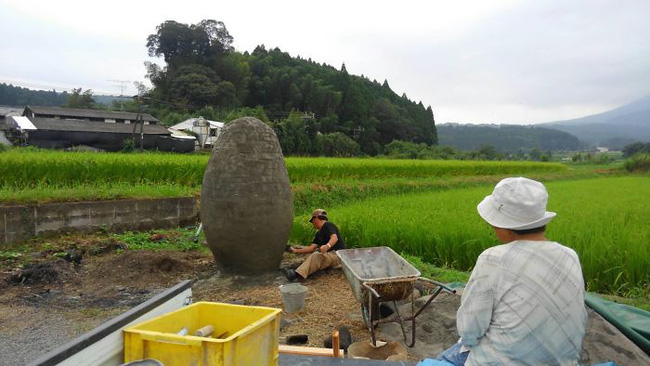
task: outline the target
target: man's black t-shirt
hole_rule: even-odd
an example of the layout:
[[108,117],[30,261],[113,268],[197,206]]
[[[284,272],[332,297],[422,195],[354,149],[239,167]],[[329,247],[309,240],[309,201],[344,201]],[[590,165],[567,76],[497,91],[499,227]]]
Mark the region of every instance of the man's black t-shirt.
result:
[[339,232],[337,227],[333,224],[329,222],[325,222],[321,228],[316,234],[313,242],[319,246],[327,244],[332,234],[337,234],[338,240],[336,244],[332,246],[333,247],[327,251],[345,249],[345,244]]

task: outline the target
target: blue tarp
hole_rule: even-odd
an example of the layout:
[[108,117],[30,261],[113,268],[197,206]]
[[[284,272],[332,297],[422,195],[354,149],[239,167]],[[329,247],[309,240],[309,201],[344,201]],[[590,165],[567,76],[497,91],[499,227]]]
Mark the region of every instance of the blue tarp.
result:
[[650,355],[650,312],[630,306],[617,303],[600,298],[597,294],[588,293],[584,296],[586,304],[622,332],[628,338],[643,350],[645,353]]

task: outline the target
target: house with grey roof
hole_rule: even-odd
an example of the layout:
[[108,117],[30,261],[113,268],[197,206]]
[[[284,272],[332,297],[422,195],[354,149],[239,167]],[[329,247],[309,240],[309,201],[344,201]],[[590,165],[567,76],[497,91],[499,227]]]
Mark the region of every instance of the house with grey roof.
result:
[[174,135],[166,127],[158,125],[158,120],[149,114],[139,113],[75,109],[55,107],[40,107],[26,106],[21,116],[7,116],[7,125],[12,138],[21,145],[36,146],[42,148],[65,149],[82,146],[109,151],[118,151],[131,144],[138,149],[141,145],[144,149],[153,150],[183,152],[194,152],[195,137]]
[[44,106],[26,106],[22,115],[28,117],[35,117],[56,119],[79,120],[83,120],[97,122],[130,124],[135,123],[137,119],[143,121],[145,125],[153,124],[157,124],[158,120],[149,114],[145,113],[138,113],[118,111],[109,111],[85,109],[80,109]]

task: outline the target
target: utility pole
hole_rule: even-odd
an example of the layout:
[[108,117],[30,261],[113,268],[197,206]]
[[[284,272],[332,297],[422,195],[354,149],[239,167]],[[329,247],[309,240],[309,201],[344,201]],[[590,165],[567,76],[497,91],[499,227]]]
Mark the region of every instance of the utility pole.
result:
[[141,98],[135,99],[140,103],[136,117],[136,120],[134,124],[133,133],[133,144],[135,149],[136,143],[135,138],[137,131],[138,124],[140,126],[140,151],[143,152],[144,136],[144,121],[142,115],[142,113],[146,110],[148,106],[142,104],[143,102]]

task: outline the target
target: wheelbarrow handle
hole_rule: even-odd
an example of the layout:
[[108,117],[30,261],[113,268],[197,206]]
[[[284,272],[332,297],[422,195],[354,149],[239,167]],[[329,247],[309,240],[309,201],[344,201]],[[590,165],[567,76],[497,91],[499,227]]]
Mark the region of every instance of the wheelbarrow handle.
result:
[[428,283],[441,287],[444,291],[455,294],[456,292],[456,290],[452,289],[441,283],[427,278],[421,277],[420,277],[416,280],[419,281],[420,281]]
[[367,282],[363,282],[362,285],[367,289],[372,292],[377,299],[380,299],[381,297],[377,291],[373,288],[370,286],[369,286]]

